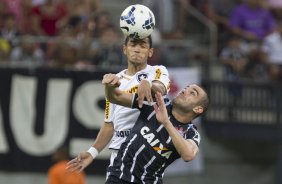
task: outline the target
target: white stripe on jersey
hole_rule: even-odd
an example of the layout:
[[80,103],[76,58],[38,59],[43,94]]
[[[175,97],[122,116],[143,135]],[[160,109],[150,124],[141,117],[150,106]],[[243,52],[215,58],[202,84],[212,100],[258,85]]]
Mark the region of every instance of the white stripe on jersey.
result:
[[[155,173],[156,176],[158,172],[164,167],[165,167],[165,162]],[[155,179],[154,184],[157,184],[157,182],[159,179],[159,177],[156,177],[156,181]]]
[[121,171],[120,180],[122,178],[123,174],[124,165],[123,162],[125,156],[128,149],[128,148],[136,138],[137,136],[137,134],[135,134],[128,144],[125,150],[124,151],[122,159]]
[[[169,91],[169,84],[170,82],[168,72],[165,66],[159,65],[153,66],[147,65],[146,68],[138,72],[134,76],[130,76],[126,74],[127,69],[124,70],[115,75],[120,78],[121,83],[119,87],[120,90],[132,93],[136,93],[141,79],[140,76],[144,76],[151,81],[158,80],[156,81],[161,81],[164,85],[167,91]],[[136,108],[134,109],[125,107],[110,103],[109,111],[107,111],[108,119],[113,122],[114,128],[116,132],[123,131],[131,130],[135,123],[140,113],[140,111]],[[114,134],[110,143],[109,148],[114,149],[119,149],[121,144],[125,141],[126,137],[122,137]]]
[[168,139],[166,142],[168,145],[170,143],[171,139],[170,135]]
[[[156,131],[158,132],[162,131],[161,130],[164,126],[162,123]],[[169,118],[170,120],[170,115]]]
[[[135,154],[133,159],[133,163],[131,168],[130,171],[132,173],[134,169],[136,162],[137,157],[140,153],[145,147],[144,143],[138,150]],[[134,175],[132,174],[131,178],[131,182],[134,182]]]
[[164,126],[162,123],[157,130],[156,131],[156,132],[160,132],[161,130]]
[[[151,119],[153,115],[155,115],[156,112],[154,110],[147,118],[147,120],[150,120]],[[152,102],[150,105],[147,101],[145,101],[142,103],[146,105],[153,106],[155,103],[156,105],[156,102]],[[171,102],[167,102],[166,104],[165,102],[165,106],[169,105],[170,103]],[[170,117],[169,118],[170,120]]]
[[153,111],[147,118],[147,120],[150,120],[153,116],[154,114],[155,116],[155,111]]
[[153,156],[149,162],[144,166],[144,172],[141,177],[142,183],[145,184],[146,184],[144,180],[145,177],[147,173],[147,170],[146,172],[147,167],[151,165],[155,159],[157,157]]

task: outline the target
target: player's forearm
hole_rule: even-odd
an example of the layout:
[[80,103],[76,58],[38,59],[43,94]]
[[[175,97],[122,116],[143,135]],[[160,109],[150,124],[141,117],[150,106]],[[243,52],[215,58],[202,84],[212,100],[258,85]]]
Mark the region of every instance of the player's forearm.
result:
[[122,91],[116,86],[105,85],[105,93],[108,100],[112,103],[120,105],[126,107],[131,107],[131,105],[133,94],[127,93]]
[[198,148],[192,143],[187,140],[184,139],[173,126],[171,122],[170,121],[164,125],[169,134],[176,149],[180,155],[183,160],[185,161],[189,161],[194,159],[197,153]]
[[112,103],[116,104],[120,104],[120,100],[121,102],[120,98],[122,95],[122,91],[120,90],[119,89],[117,86],[112,86],[106,85],[105,88],[105,93],[108,100]]
[[93,145],[93,147],[94,147],[100,152],[107,146],[111,139],[113,135],[114,131],[113,124],[111,123],[103,123],[103,124],[99,132]]

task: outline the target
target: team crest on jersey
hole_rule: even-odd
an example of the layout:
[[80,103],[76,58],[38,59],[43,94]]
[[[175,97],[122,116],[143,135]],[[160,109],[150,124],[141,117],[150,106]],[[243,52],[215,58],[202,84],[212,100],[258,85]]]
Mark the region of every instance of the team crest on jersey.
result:
[[137,75],[137,81],[139,82],[144,79],[148,78],[148,74],[146,73],[141,73]]
[[182,137],[184,137],[187,131],[189,130],[185,129],[184,131],[183,127],[175,127],[175,129],[179,132]]

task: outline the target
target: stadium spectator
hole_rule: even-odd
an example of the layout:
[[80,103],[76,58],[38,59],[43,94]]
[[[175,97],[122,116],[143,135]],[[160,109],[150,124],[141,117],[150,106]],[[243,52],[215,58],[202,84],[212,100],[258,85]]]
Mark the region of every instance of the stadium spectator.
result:
[[[139,97],[139,105],[142,106],[144,99],[152,101],[152,93],[160,92],[163,94],[167,94],[169,85],[169,75],[167,69],[163,66],[151,66],[147,64],[147,60],[153,55],[152,40],[150,36],[144,39],[138,40],[127,37],[123,46],[123,51],[127,58],[127,69],[123,70],[117,74],[122,84],[120,89],[133,93],[137,93]],[[95,155],[88,152],[82,152],[74,159],[69,162],[68,168],[72,171],[78,171],[82,170],[92,162],[101,150],[102,150],[110,143],[109,147],[112,151],[110,162],[110,166],[111,166],[119,148],[129,134],[139,114],[138,110],[131,109],[113,104],[107,101],[106,103],[105,116],[105,120],[101,128],[93,145],[89,150],[95,151]],[[77,160],[81,161],[77,166]]]
[[93,32],[93,36],[94,38],[98,38],[102,35],[103,31],[109,27],[113,26],[114,24],[113,25],[111,14],[107,11],[103,10],[103,11],[98,12],[98,14],[94,15],[95,26]]
[[20,23],[21,19],[21,15],[22,11],[21,13],[22,8],[21,10],[22,2],[25,0],[2,0],[6,6],[5,6],[7,9],[7,13],[14,15],[15,19],[17,23]]
[[282,1],[280,0],[268,0],[267,3],[268,1],[268,6],[277,20],[282,21]]
[[18,45],[12,49],[10,56],[11,63],[12,62],[19,62],[23,64],[26,63],[32,63],[43,64],[44,60],[45,53],[44,52],[30,35],[26,35],[20,39]]
[[88,61],[89,59],[91,65],[97,66],[98,65],[106,67],[113,66],[126,66],[126,63],[123,63],[123,59],[122,46],[121,48],[120,44],[122,41],[122,36],[117,28],[113,27],[109,27],[105,28],[99,39],[99,40],[94,39],[89,48],[88,55]]
[[236,36],[233,36],[228,39],[227,44],[221,51],[219,56],[219,60],[222,65],[223,63],[224,69],[225,67],[224,77],[228,83],[229,88],[229,92],[231,96],[231,100],[233,101],[233,106],[238,100],[242,94],[242,86],[241,84],[246,74],[246,66],[248,62],[248,57],[246,53],[245,53],[243,48],[242,50],[241,38],[240,38]]
[[157,183],[161,184],[165,169],[178,158],[182,158],[186,162],[193,160],[196,156],[199,149],[200,137],[196,127],[192,122],[193,119],[199,116],[206,111],[209,103],[208,95],[202,88],[195,84],[189,85],[180,91],[176,97],[170,103],[168,99],[164,100],[160,93],[155,94],[156,103],[151,104],[147,104],[142,107],[138,106],[137,100],[138,95],[128,93],[118,89],[119,83],[118,77],[113,74],[105,74],[102,83],[106,86],[105,91],[107,98],[113,103],[127,107],[139,109],[141,113],[136,122],[130,134],[121,146],[117,156],[114,161],[113,166],[109,167],[110,174],[105,184],[118,183],[136,183],[140,184],[147,183]]
[[267,72],[267,66],[263,56],[260,50],[260,45],[262,41],[266,36],[274,31],[276,25],[275,20],[269,10],[265,8],[263,4],[263,0],[246,0],[236,7],[233,12],[231,16],[229,24],[232,32],[234,34],[241,37],[244,41],[244,48],[249,58],[249,62],[246,68],[247,72],[252,79],[259,81],[265,81],[269,79]]
[[263,40],[262,49],[263,53],[265,53],[266,60],[267,60],[270,65],[270,75],[273,80],[277,81],[281,81],[282,77],[282,23],[281,21],[277,23],[277,27],[276,31],[264,38],[266,39]]
[[226,79],[233,81],[233,80],[237,80],[241,78],[244,72],[245,67],[248,61],[248,57],[246,53],[245,53],[243,48],[242,50],[241,38],[237,36],[233,36],[228,39],[227,44],[222,50],[219,57],[220,61],[226,68]]
[[7,14],[3,16],[4,20],[4,24],[0,31],[0,37],[1,37],[9,41],[11,45],[15,44],[12,42],[15,41],[16,37],[20,35],[21,34],[16,25],[16,23],[15,18],[13,14]]
[[63,37],[60,37],[59,41],[58,39],[57,41],[52,49],[55,49],[52,51],[54,51],[52,60],[48,64],[52,67],[62,68],[67,67],[73,67],[78,60],[78,51],[77,47],[66,40],[63,39]]
[[237,35],[241,37],[247,41],[260,41],[266,36],[275,30],[275,21],[270,11],[261,6],[261,0],[246,0],[235,8],[230,18],[229,24],[232,32]]
[[6,4],[2,1],[0,1],[0,30],[3,26],[4,20],[4,16],[9,13],[7,11]]
[[0,37],[0,60],[1,62],[5,62],[8,61],[10,52],[11,50],[11,46],[9,42],[7,42],[9,41]]
[[233,12],[234,8],[239,4],[239,0],[212,0],[209,2],[209,6],[207,9],[207,16],[217,25],[218,33],[218,50],[220,51],[224,45],[223,44],[227,42],[227,41],[230,36],[229,22],[228,22],[232,12]]
[[60,29],[66,25],[68,18],[68,14],[66,6],[63,3],[57,2],[54,0],[45,0],[47,1],[43,4],[36,6],[32,9],[33,15],[31,18],[33,19],[33,23],[34,29],[38,35],[55,36],[57,35]]
[[55,163],[49,168],[48,173],[48,184],[85,184],[86,182],[85,174],[83,172],[79,173],[72,173],[67,171],[66,169],[67,163],[69,159],[68,150],[66,147],[61,147],[53,154],[52,158]]
[[102,11],[102,6],[100,0],[79,0],[81,1],[73,0],[68,0],[68,10],[70,14],[70,16],[77,16],[81,18],[83,22],[85,22],[93,15],[98,14],[98,12]]

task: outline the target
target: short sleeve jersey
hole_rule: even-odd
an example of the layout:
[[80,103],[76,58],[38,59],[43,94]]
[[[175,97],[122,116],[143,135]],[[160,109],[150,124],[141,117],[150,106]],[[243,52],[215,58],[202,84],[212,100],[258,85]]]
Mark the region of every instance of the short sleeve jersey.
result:
[[[115,149],[115,150],[119,149],[121,144],[123,143],[130,132],[140,113],[139,109],[134,109],[125,107],[110,103],[110,102],[106,101],[105,118],[105,122],[113,122],[114,128],[114,133],[113,137],[109,146],[110,149]],[[169,83],[170,83],[168,71],[165,67],[161,65],[157,65],[153,66],[147,65],[146,68],[136,73],[135,75],[131,76],[126,75],[126,69],[117,74],[120,80],[121,85],[118,88],[129,93],[136,93],[139,84],[142,79],[149,79],[151,82],[156,80],[161,82],[165,86],[167,93],[169,90]]]
[[[142,106],[141,113],[130,134],[121,146],[117,156],[114,161],[113,166],[109,167],[108,170],[110,174],[128,182],[141,183],[151,184],[149,183],[161,184],[164,171],[167,166],[180,157],[167,131],[163,125],[157,121],[153,106],[147,105]],[[184,139],[192,139],[199,147],[200,140],[200,136],[195,125],[189,122],[185,123],[182,123],[176,120],[172,114],[172,105],[168,99],[165,99],[166,106],[170,120],[175,128]],[[137,95],[134,96],[133,107],[137,108]]]

